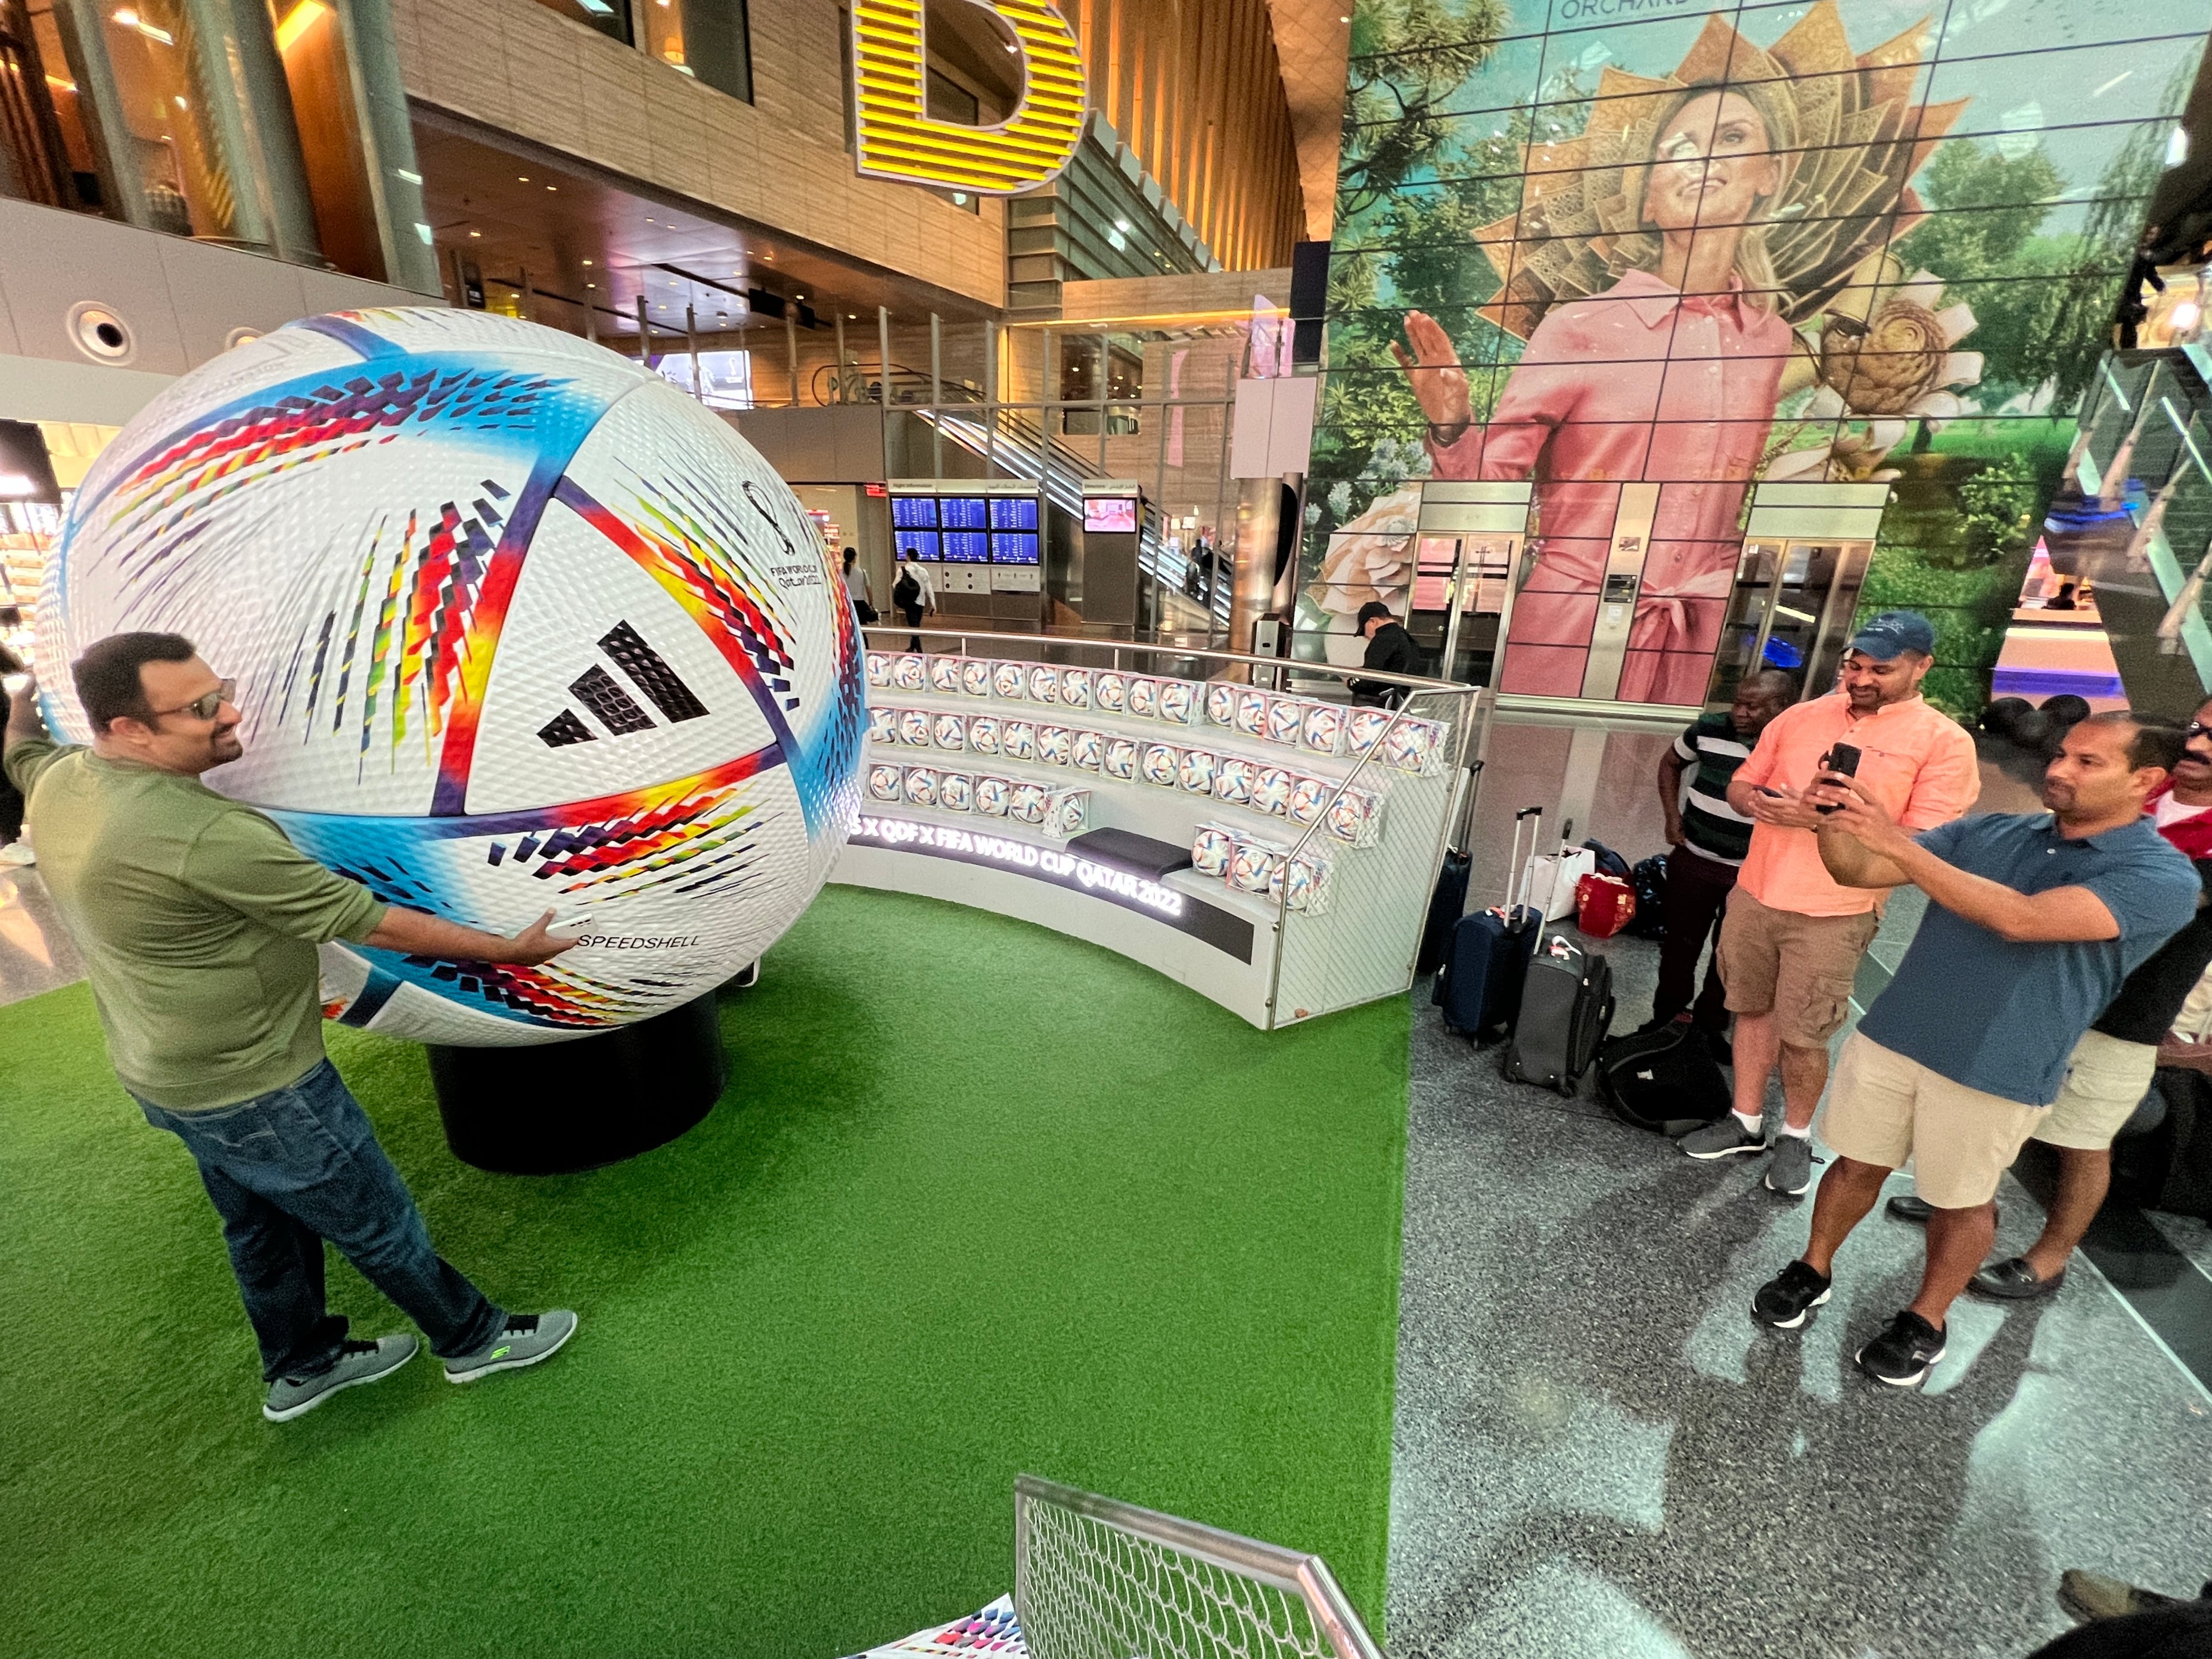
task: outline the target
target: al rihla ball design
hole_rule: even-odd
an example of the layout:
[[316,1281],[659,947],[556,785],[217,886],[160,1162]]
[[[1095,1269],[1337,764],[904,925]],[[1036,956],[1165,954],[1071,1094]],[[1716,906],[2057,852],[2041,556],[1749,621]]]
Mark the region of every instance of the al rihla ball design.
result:
[[702,994],[760,955],[811,902],[856,818],[866,697],[856,623],[832,557],[791,491],[729,425],[639,365],[575,337],[515,319],[426,307],[307,318],[227,353],[163,392],[106,449],[72,501],[40,601],[39,668],[50,725],[71,739],[89,738],[67,666],[94,639],[131,629],[185,634],[217,672],[238,678],[246,757],[206,775],[210,787],[267,811],[303,850],[392,902],[508,934],[550,908],[586,942],[538,969],[428,960],[343,945],[323,948],[325,1011],[344,1022],[426,1042],[498,1046],[558,1041],[655,1015]]

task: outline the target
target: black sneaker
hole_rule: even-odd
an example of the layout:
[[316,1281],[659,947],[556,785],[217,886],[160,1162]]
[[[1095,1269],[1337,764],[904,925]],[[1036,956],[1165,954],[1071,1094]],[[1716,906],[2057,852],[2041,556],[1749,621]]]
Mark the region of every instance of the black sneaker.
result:
[[1909,1310],[1899,1312],[1881,1332],[1855,1354],[1855,1363],[1871,1378],[1892,1387],[1911,1388],[1922,1384],[1946,1352],[1946,1334]]
[[[1925,1224],[1931,1218],[1934,1207],[1916,1194],[1905,1194],[1893,1196],[1887,1200],[1885,1206],[1887,1213],[1894,1218],[1918,1224]],[[2001,1218],[2001,1206],[1993,1201],[1990,1206],[1993,1222]]]
[[1832,1280],[1801,1260],[1792,1261],[1775,1278],[1761,1286],[1755,1294],[1752,1308],[1753,1318],[1778,1329],[1796,1329],[1805,1324],[1814,1309],[1829,1300]]

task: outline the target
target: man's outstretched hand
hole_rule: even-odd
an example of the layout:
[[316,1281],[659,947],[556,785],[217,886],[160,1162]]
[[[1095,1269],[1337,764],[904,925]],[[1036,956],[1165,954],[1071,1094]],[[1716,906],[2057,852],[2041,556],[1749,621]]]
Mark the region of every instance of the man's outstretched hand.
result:
[[1886,856],[1912,844],[1912,837],[1856,779],[1835,772],[1823,772],[1804,793],[1803,799],[1810,807],[1831,806],[1835,810],[1818,814],[1818,828],[1849,835],[1875,854]]
[[548,932],[555,913],[549,909],[529,927],[511,937],[488,933],[398,906],[392,906],[377,928],[362,943],[411,956],[526,966],[538,965],[572,948],[580,940],[575,937],[558,937]]
[[1408,373],[1413,392],[1431,427],[1433,441],[1448,446],[1463,434],[1472,418],[1468,379],[1451,340],[1441,325],[1422,311],[1411,311],[1405,319],[1405,331],[1411,352],[1394,340],[1389,343],[1395,358]]

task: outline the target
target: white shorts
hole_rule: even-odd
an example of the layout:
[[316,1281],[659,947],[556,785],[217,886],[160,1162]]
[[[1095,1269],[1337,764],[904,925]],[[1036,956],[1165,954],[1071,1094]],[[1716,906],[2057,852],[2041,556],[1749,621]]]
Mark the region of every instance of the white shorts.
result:
[[2129,1042],[2094,1030],[2085,1033],[2072,1051],[2060,1094],[2030,1138],[2063,1148],[2102,1151],[2109,1148],[2117,1132],[2130,1117],[2153,1085],[2157,1050],[2155,1045]]

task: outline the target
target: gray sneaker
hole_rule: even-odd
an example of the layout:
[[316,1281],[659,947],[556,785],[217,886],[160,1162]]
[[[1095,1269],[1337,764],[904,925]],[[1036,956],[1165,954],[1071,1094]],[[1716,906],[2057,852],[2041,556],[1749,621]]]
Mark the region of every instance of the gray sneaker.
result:
[[1686,1156],[1701,1160],[1714,1160],[1740,1154],[1764,1152],[1769,1144],[1763,1129],[1755,1133],[1747,1130],[1742,1121],[1731,1110],[1723,1114],[1719,1120],[1680,1138],[1675,1144]]
[[541,1315],[509,1314],[504,1329],[486,1346],[473,1353],[449,1358],[444,1361],[447,1378],[453,1383],[465,1383],[495,1371],[530,1366],[549,1358],[574,1334],[579,1322],[574,1311],[555,1309]]
[[329,1370],[307,1378],[280,1377],[270,1385],[262,1414],[270,1421],[289,1421],[317,1407],[338,1390],[380,1380],[407,1363],[417,1351],[420,1344],[413,1334],[388,1335],[374,1341],[349,1340],[343,1343],[338,1359]]
[[1794,1197],[1802,1195],[1811,1183],[1814,1158],[1810,1150],[1810,1138],[1784,1133],[1775,1137],[1771,1158],[1763,1181],[1768,1188],[1778,1194]]

